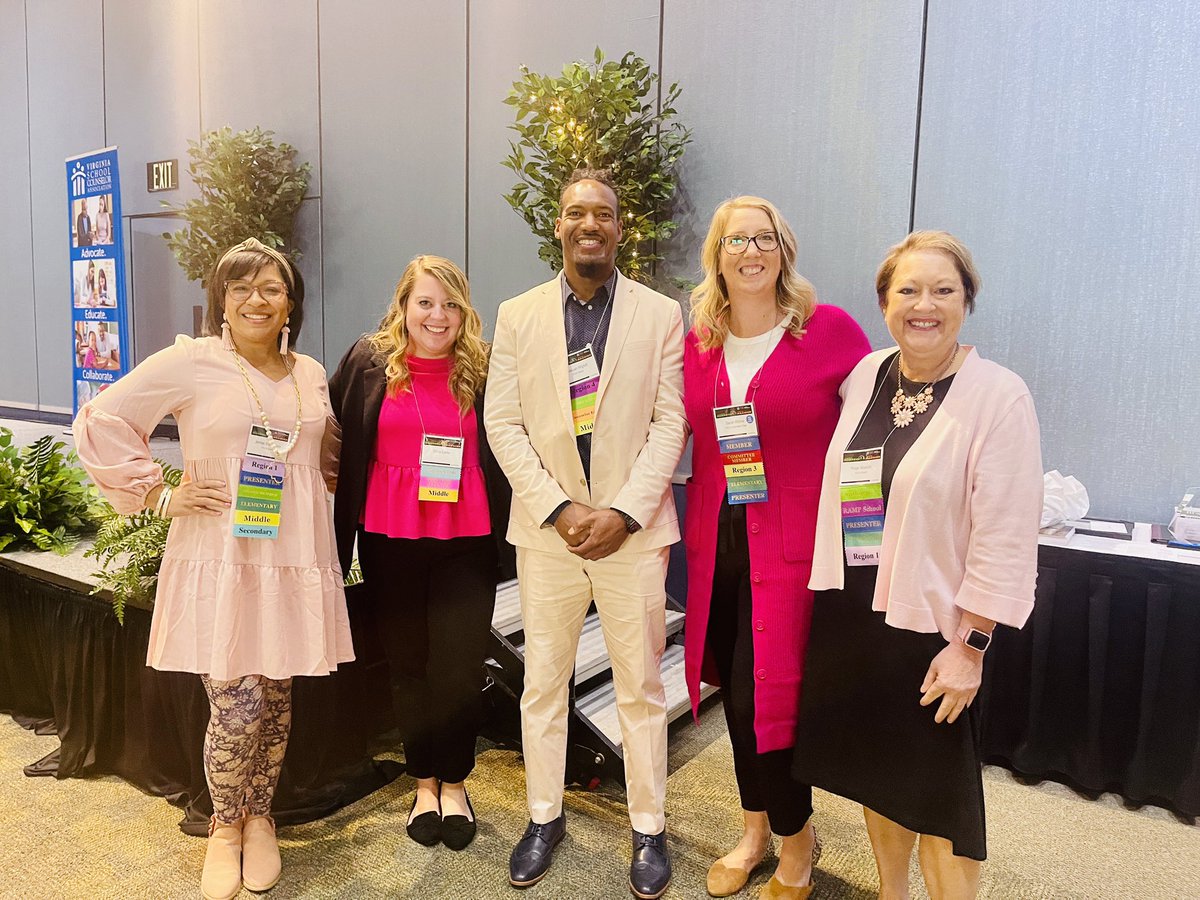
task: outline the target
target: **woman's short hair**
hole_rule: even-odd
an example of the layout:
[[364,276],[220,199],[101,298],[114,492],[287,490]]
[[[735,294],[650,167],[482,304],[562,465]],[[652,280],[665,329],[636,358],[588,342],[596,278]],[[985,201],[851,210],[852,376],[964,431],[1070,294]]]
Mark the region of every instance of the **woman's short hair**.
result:
[[287,289],[291,307],[288,318],[290,342],[294,345],[299,336],[303,322],[304,281],[294,263],[284,254],[266,247],[255,240],[249,239],[225,252],[214,266],[206,282],[207,307],[203,331],[204,335],[220,335],[224,316],[225,282],[230,280],[253,279],[263,268],[273,265],[277,267]]
[[926,230],[911,232],[904,240],[890,248],[878,270],[875,283],[880,309],[886,308],[886,297],[899,260],[904,254],[914,251],[937,251],[947,254],[955,265],[964,286],[964,301],[968,313],[973,313],[975,306],[975,298],[983,285],[969,249],[958,239],[946,231]]
[[471,303],[467,277],[457,265],[445,258],[432,255],[418,255],[407,265],[396,286],[389,307],[380,322],[377,331],[367,336],[373,349],[386,358],[387,392],[394,396],[410,389],[411,378],[407,362],[411,340],[406,324],[407,304],[421,275],[430,275],[438,281],[451,299],[458,303],[462,317],[452,353],[453,358],[449,386],[463,413],[469,409],[486,381],[488,362],[488,344],[482,339],[482,320]]
[[692,326],[703,350],[722,345],[728,333],[730,303],[724,279],[720,274],[720,255],[723,251],[721,241],[730,217],[735,210],[747,208],[759,209],[766,214],[779,239],[780,273],[776,286],[776,299],[779,309],[790,316],[788,330],[797,337],[801,335],[817,304],[815,287],[796,271],[797,241],[794,233],[775,205],[760,197],[742,195],[722,202],[715,210],[701,251],[702,281],[691,293],[690,302]]

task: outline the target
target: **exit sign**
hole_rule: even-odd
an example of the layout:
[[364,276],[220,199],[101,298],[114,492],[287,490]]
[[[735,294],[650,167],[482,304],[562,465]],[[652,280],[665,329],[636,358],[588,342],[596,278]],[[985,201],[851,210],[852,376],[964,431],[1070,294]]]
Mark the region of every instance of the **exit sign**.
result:
[[178,189],[178,159],[151,162],[147,163],[147,191],[152,192]]

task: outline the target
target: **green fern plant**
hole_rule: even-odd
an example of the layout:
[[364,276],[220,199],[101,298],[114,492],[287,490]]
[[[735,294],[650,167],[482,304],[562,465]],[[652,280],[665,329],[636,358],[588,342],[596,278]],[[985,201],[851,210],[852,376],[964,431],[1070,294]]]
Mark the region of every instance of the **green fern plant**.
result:
[[93,529],[103,507],[96,489],[90,484],[73,451],[62,452],[66,444],[47,435],[25,447],[15,446],[11,429],[0,427],[0,549],[32,547],[65,555],[78,543],[80,535]]
[[[101,567],[94,575],[98,580],[93,595],[107,588],[111,592],[113,612],[123,626],[126,605],[131,602],[153,602],[170,522],[147,510],[130,515],[123,515],[111,509],[101,522],[94,544],[84,555],[99,560]],[[179,487],[182,471],[161,460],[156,460],[162,469],[164,482],[173,487]]]

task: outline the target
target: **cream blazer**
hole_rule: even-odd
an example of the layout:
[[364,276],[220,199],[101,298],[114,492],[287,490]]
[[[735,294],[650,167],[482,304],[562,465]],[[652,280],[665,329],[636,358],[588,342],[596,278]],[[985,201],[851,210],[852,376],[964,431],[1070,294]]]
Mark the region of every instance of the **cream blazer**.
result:
[[[885,613],[885,621],[896,628],[955,637],[963,609],[1017,628],[1023,626],[1033,607],[1037,566],[1038,536],[1043,498],[1039,429],[1032,398],[1021,377],[970,350],[940,407],[896,469],[886,510],[880,561],[872,609]],[[872,397],[879,366],[896,348],[876,351],[864,358],[844,381],[841,416],[825,461],[810,588],[817,591],[844,587],[839,483],[841,456]]]
[[621,550],[646,550],[670,545],[680,538],[670,480],[687,441],[682,396],[683,321],[679,303],[617,273],[608,338],[599,382],[592,442],[590,491],[576,444],[569,398],[567,355],[561,282],[559,276],[500,305],[491,354],[485,404],[485,425],[491,449],[513,488],[513,498],[507,537],[514,546],[557,551],[565,546],[555,529],[541,526],[564,500],[578,501],[599,509],[616,508],[633,517],[643,527],[626,541]]

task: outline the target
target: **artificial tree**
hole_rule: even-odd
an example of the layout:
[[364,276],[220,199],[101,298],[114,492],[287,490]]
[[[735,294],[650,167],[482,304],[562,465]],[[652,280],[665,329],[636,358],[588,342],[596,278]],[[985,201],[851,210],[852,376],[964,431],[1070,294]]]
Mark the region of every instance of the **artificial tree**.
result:
[[690,131],[675,120],[680,87],[673,83],[659,101],[656,88],[660,80],[644,59],[629,51],[618,61],[606,60],[598,47],[592,63],[571,62],[557,78],[538,74],[524,66],[505,102],[515,108],[517,141],[510,141],[510,154],[503,162],[520,180],[504,198],[523,217],[539,240],[539,257],[556,270],[562,267],[562,249],[554,234],[554,221],[558,214],[561,187],[574,169],[581,167],[610,169],[621,198],[624,233],[616,263],[624,274],[641,281],[650,281],[664,240],[679,226],[669,217],[676,188],[675,167],[690,139]]
[[223,251],[251,236],[297,260],[301,256],[293,241],[295,219],[308,187],[311,168],[310,163],[295,164],[296,148],[286,143],[274,143],[274,132],[257,128],[235,132],[228,126],[204,134],[199,141],[189,141],[189,172],[201,195],[178,206],[166,202],[162,205],[181,214],[188,224],[178,232],[162,234],[189,279],[204,283]]

